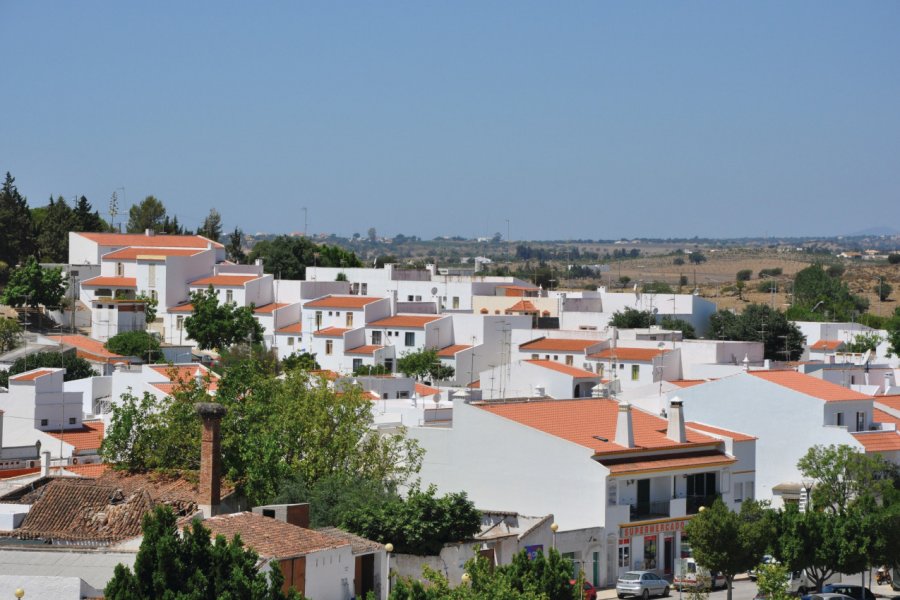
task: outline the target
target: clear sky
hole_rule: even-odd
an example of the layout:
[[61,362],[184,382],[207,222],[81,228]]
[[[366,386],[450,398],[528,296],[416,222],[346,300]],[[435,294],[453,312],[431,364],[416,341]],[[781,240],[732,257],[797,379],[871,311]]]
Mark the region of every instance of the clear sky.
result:
[[11,171],[34,207],[52,195],[85,195],[104,213],[113,190],[124,186],[127,205],[151,193],[193,228],[213,206],[222,212],[226,228],[273,232],[303,231],[303,207],[308,207],[309,231],[348,235],[375,227],[380,234],[481,236],[510,230],[512,239],[841,234],[875,226],[900,227],[900,2],[525,2],[195,2],[40,2],[0,0],[0,170]]

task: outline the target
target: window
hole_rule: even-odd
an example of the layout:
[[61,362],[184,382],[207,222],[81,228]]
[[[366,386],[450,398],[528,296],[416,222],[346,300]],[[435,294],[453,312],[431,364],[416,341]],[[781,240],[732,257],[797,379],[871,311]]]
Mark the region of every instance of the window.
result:
[[452,299],[452,308],[454,309],[458,309],[460,304],[458,296],[454,296]]
[[150,296],[153,301],[157,301],[158,299],[158,295],[157,290],[153,289],[151,290],[150,291]]
[[638,365],[632,365],[631,370],[631,379],[636,382],[639,378],[640,366]]
[[597,371],[600,378],[602,378],[604,374],[605,368],[605,367],[604,363],[598,363],[598,371]]
[[754,499],[754,484],[753,480],[748,482],[744,482],[743,487],[744,485],[744,495],[745,499],[750,500]]
[[367,293],[367,283],[362,283],[361,286],[361,295],[366,295]]
[[738,503],[743,501],[743,483],[735,483],[734,490],[734,501]]
[[123,277],[124,275],[124,267],[123,263],[119,262],[120,263],[116,263],[116,276],[119,277]]
[[537,354],[532,354],[531,357],[532,360],[539,360],[539,355]]
[[841,427],[839,426],[844,426],[844,416],[843,412],[837,412],[835,416],[835,425]]
[[618,501],[618,493],[617,495],[618,482],[614,480],[607,478],[607,504],[611,506],[615,506]]
[[228,289],[230,290],[226,290],[226,303],[233,303],[233,290]]
[[574,364],[574,356],[570,355],[565,356],[565,364],[571,366]]
[[406,332],[405,335],[405,346],[410,347],[415,345],[415,333],[413,332]]
[[41,426],[48,426],[48,419],[41,419]]
[[323,314],[322,311],[316,311],[315,314],[315,325],[317,329],[321,327],[323,318]]
[[420,302],[422,299],[423,298],[419,295],[415,296],[415,302]]
[[156,287],[156,264],[152,263],[148,265],[148,287],[152,288]]
[[180,331],[183,329],[184,317],[183,315],[178,315],[176,318],[176,330]]
[[687,495],[690,497],[702,497],[711,496],[717,493],[716,480],[716,473],[700,473],[687,476]]
[[68,420],[69,424],[72,425],[76,424],[77,421],[75,417],[70,417]]
[[353,313],[351,312],[347,312],[345,316],[346,327],[348,328],[352,328],[353,324]]
[[618,555],[618,568],[630,568],[630,545],[629,547],[630,540],[626,538],[623,540],[619,540]]
[[371,341],[373,345],[382,345],[382,331],[371,331]]
[[111,297],[112,295],[112,290],[109,288],[98,288],[95,293],[95,297]]
[[558,355],[553,355],[553,359],[554,361],[558,361],[559,360]]
[[358,371],[362,366],[364,361],[360,358],[354,358],[352,361],[352,368],[354,372]]
[[856,431],[864,431],[866,428],[866,412],[856,412]]
[[292,336],[289,336],[287,339],[287,345],[290,346],[294,346],[295,340],[296,339]]
[[623,363],[619,363],[618,366],[619,369],[622,370],[624,369],[625,365]]
[[332,355],[333,351],[333,340],[326,340],[325,350],[325,354],[328,355]]
[[413,302],[414,300],[414,296],[412,295],[408,295],[407,300],[408,298],[408,302]]

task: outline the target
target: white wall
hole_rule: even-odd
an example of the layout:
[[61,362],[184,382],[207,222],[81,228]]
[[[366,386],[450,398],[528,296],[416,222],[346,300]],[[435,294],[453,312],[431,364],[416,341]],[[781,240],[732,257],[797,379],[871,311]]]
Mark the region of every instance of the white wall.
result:
[[304,595],[312,600],[346,600],[353,595],[353,583],[355,567],[355,562],[350,544],[336,548],[311,553],[306,556],[306,582]]

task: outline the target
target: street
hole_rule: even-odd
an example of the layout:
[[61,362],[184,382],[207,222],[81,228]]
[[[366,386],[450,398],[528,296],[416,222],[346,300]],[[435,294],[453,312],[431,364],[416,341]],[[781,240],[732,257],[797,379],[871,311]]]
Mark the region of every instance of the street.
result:
[[[733,582],[732,600],[751,600],[755,597],[757,590],[756,583],[746,578],[742,578]],[[893,591],[889,585],[883,586],[878,586],[873,583],[870,588],[875,595],[890,598],[900,598],[900,592]],[[709,600],[726,600],[727,596],[727,590],[717,590],[709,594]],[[615,589],[611,590],[601,590],[598,594],[598,599],[616,598]],[[687,593],[679,594],[678,590],[672,590],[670,594],[670,599],[675,600],[687,600],[689,596]],[[846,579],[846,583],[858,584],[860,580]]]

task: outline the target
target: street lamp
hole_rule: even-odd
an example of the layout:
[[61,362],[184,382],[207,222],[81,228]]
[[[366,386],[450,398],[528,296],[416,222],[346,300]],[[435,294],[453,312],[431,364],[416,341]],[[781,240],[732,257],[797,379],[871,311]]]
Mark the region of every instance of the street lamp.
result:
[[20,599],[24,597],[25,593],[24,589],[22,588],[17,588],[14,593],[15,597]]
[[394,550],[394,547],[392,543],[387,543],[384,548],[387,554],[387,595],[390,595],[391,588],[391,584],[390,561],[391,554]]
[[463,585],[467,585],[471,582],[471,577],[468,572],[464,572],[461,577],[461,581]]
[[553,549],[556,549],[556,535],[559,527],[557,523],[555,522],[551,524],[550,528],[552,532],[553,536],[552,541],[552,545]]

